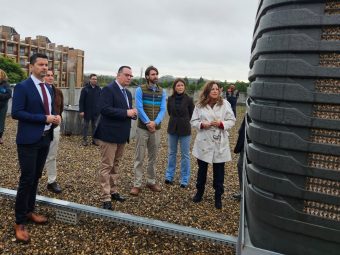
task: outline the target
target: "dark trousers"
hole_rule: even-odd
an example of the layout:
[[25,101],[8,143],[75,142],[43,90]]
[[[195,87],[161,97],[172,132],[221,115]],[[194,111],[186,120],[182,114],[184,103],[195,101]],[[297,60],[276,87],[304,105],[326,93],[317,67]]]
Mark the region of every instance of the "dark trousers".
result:
[[27,214],[33,212],[35,208],[36,194],[39,181],[42,175],[42,173],[48,153],[50,144],[52,137],[52,131],[48,135],[42,136],[40,140],[36,143],[27,145],[17,145],[18,156],[21,173],[17,193],[15,205],[15,210],[16,224],[25,224],[27,218]]
[[244,151],[243,148],[239,154],[239,158],[237,164],[238,173],[239,185],[240,190],[242,190],[242,186],[243,180],[242,182],[243,165],[244,155]]
[[86,141],[87,141],[88,131],[90,123],[91,121],[91,132],[92,130],[91,135],[93,139],[93,136],[95,129],[98,116],[92,116],[92,117],[88,119],[84,119],[83,130],[83,140]]
[[[224,185],[223,187],[224,181],[224,174],[225,172],[224,167],[225,163],[221,163],[213,163],[213,187],[215,190],[215,197],[220,197],[224,192]],[[200,195],[203,195],[205,189],[206,179],[207,175],[208,163],[197,159],[198,165],[198,172],[196,185],[197,191]]]
[[7,113],[8,105],[7,104],[3,105],[0,109],[0,138],[2,137],[5,127],[5,122]]

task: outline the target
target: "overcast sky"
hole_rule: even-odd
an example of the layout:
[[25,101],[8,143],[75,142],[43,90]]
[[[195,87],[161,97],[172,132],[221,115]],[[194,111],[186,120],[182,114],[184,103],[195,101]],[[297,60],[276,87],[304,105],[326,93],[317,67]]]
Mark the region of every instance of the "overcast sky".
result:
[[139,76],[141,70],[151,64],[159,68],[160,76],[167,75],[172,75],[176,77],[185,77],[213,79],[232,81],[239,80],[247,80],[251,41],[258,1],[252,0],[136,0],[59,0],[53,1],[1,0],[1,6],[0,25],[13,26],[22,38],[30,36],[45,35],[54,43],[85,50],[85,73],[94,72],[100,74],[116,75],[117,68],[122,65],[131,65],[134,76]]

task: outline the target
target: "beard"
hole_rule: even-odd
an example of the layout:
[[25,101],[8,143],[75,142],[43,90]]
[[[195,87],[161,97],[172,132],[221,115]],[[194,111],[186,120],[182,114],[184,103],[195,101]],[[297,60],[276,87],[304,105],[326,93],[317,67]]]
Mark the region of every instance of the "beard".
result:
[[155,79],[151,80],[150,78],[149,83],[152,84],[157,84],[158,80],[159,79]]
[[39,76],[41,77],[39,78],[43,78],[47,75],[47,71],[44,71],[40,72]]

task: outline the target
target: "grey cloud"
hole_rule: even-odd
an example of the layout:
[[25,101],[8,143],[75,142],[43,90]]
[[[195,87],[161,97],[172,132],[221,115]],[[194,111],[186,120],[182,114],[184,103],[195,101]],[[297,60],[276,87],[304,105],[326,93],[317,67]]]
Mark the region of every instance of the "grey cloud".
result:
[[[89,1],[76,0],[72,1],[64,0],[46,2],[41,0],[30,2],[30,8],[27,10],[27,2],[23,0],[17,1],[8,1],[2,8],[1,24],[13,26],[18,32],[24,36],[46,35],[53,42],[85,50],[85,72],[93,72],[109,74],[113,74],[120,65],[125,64],[131,65],[136,73],[140,72],[140,68],[153,64],[160,68],[161,75],[169,74],[174,76],[203,77],[210,79],[233,80],[247,80],[251,41],[257,6],[257,1],[253,0],[236,1],[216,0],[212,1],[200,0],[150,0],[142,1],[138,0],[114,1],[105,0]],[[12,14],[13,9],[17,10],[17,15]]]

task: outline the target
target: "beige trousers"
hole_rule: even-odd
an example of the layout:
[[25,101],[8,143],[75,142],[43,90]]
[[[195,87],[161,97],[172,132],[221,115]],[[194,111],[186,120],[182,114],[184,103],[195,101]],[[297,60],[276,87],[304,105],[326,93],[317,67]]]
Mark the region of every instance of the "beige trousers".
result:
[[56,181],[57,173],[56,160],[57,154],[60,138],[60,126],[58,126],[52,131],[54,132],[53,137],[53,139],[50,144],[49,151],[46,161],[45,165],[47,172],[48,180],[48,184],[50,184]]
[[147,179],[147,184],[156,184],[156,164],[157,154],[160,142],[160,130],[155,130],[157,132],[151,133],[147,130],[142,129],[137,127],[136,134],[136,147],[135,151],[134,174],[134,187],[141,187],[142,183],[143,173],[143,165],[145,154],[146,149],[148,150],[148,154]]
[[98,175],[101,191],[101,201],[105,202],[107,201],[111,201],[111,194],[117,192],[117,185],[119,177],[119,173],[118,169],[119,163],[124,151],[125,144],[118,144],[105,142],[101,140],[97,140],[98,142],[101,154],[101,164],[99,168]]

